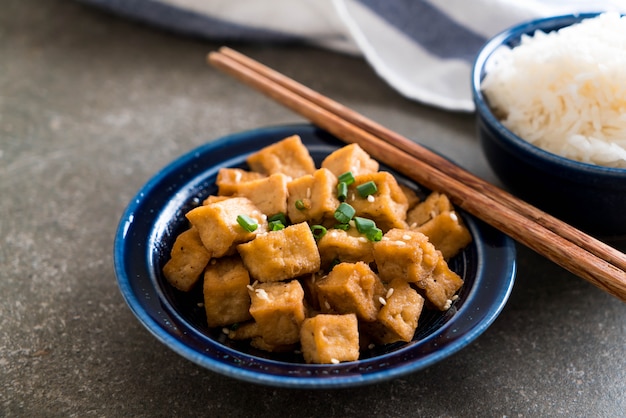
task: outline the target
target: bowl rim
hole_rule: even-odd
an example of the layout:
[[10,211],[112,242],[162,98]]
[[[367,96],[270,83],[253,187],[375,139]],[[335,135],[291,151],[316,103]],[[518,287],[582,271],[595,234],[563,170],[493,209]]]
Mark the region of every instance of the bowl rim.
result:
[[477,55],[472,66],[471,75],[471,84],[472,94],[476,109],[476,114],[489,126],[499,132],[499,143],[505,143],[527,154],[532,158],[541,160],[561,169],[568,169],[570,174],[583,171],[614,181],[616,177],[626,179],[626,168],[610,167],[573,160],[543,149],[527,141],[509,130],[502,123],[493,113],[481,88],[481,84],[485,73],[485,67],[493,53],[502,46],[507,46],[513,41],[517,41],[523,35],[532,35],[536,30],[552,31],[578,23],[585,19],[597,17],[605,12],[580,13],[566,14],[529,20],[516,25],[502,31],[490,38],[483,46]]
[[[315,372],[330,368],[330,376],[277,375],[254,369],[237,367],[236,361],[247,361],[252,355],[238,352],[206,336],[202,337],[201,332],[187,323],[181,323],[181,316],[171,311],[168,303],[158,299],[163,295],[159,289],[150,289],[154,284],[154,277],[145,277],[138,285],[133,265],[150,271],[151,250],[149,244],[160,215],[147,220],[138,218],[141,211],[152,213],[156,193],[161,193],[178,198],[181,190],[185,189],[200,176],[188,167],[198,165],[197,159],[208,153],[219,153],[221,158],[228,147],[237,147],[245,140],[258,144],[260,138],[271,136],[283,138],[291,134],[310,135],[329,134],[312,125],[295,124],[261,128],[224,136],[200,146],[175,159],[149,179],[130,201],[119,222],[114,241],[113,256],[118,286],[127,304],[140,323],[159,341],[183,357],[207,369],[239,380],[279,387],[300,388],[331,388],[356,386],[375,383],[404,375],[427,367],[455,353],[471,343],[493,323],[504,307],[513,288],[516,272],[516,247],[510,238],[477,220],[469,220],[476,238],[489,243],[477,247],[479,252],[491,252],[500,277],[483,279],[489,273],[481,255],[477,269],[477,283],[488,287],[479,289],[477,285],[468,290],[467,299],[458,312],[465,307],[469,317],[459,316],[459,321],[455,321],[455,316],[434,333],[425,337],[429,344],[443,348],[416,360],[411,355],[411,348],[420,349],[422,340],[384,355],[338,365],[292,365]],[[480,302],[480,290],[485,290],[494,297],[486,306]],[[281,362],[253,357],[261,366],[270,368]],[[209,345],[201,350],[187,343],[192,338]],[[395,368],[385,368],[381,364],[388,363],[392,356],[400,357]],[[179,183],[174,187],[164,187],[173,176]],[[140,236],[138,242],[133,242],[137,233],[148,230],[146,236]],[[234,159],[226,154],[223,164],[228,165]],[[192,177],[181,180],[179,175],[183,172]],[[358,368],[358,374],[347,367]],[[218,349],[220,357],[212,354]],[[144,257],[139,261],[133,255]],[[349,370],[342,376],[341,370]]]

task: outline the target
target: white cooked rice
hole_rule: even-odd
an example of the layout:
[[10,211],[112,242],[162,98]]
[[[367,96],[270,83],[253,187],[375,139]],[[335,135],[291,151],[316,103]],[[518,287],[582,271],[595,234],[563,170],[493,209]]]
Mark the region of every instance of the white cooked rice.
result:
[[606,166],[626,168],[626,18],[614,13],[606,13],[548,34],[538,31],[531,36],[524,36],[520,45],[512,49],[502,48],[490,58],[489,66],[482,84],[483,91],[495,113],[500,117],[504,125],[519,136],[541,148],[562,156],[583,162]]

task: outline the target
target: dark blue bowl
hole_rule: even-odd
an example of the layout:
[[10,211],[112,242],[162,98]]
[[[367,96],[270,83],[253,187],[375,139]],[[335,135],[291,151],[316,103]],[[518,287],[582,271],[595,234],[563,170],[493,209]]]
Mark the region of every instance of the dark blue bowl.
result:
[[[472,233],[473,241],[463,252],[450,261],[449,266],[464,278],[465,283],[451,309],[445,313],[431,312],[423,314],[413,342],[378,347],[363,353],[359,361],[324,365],[305,364],[298,354],[272,354],[255,350],[248,345],[229,340],[220,330],[208,328],[204,311],[198,304],[202,299],[201,289],[187,293],[177,291],[167,283],[161,273],[176,236],[187,226],[184,214],[216,190],[215,181],[220,167],[244,167],[247,155],[292,134],[299,134],[318,164],[329,153],[345,144],[325,132],[310,125],[294,125],[255,130],[228,136],[202,146],[177,159],[154,176],[133,198],[121,218],[114,244],[114,259],[119,288],[128,305],[139,320],[158,340],[180,355],[208,369],[237,379],[275,386],[305,388],[345,387],[373,383],[403,375],[426,367],[451,355],[472,342],[494,321],[506,303],[514,282],[515,270],[515,248],[513,242],[503,234],[467,214],[459,212]],[[420,192],[418,186],[400,178]]]
[[598,14],[577,14],[540,19],[518,25],[497,35],[487,42],[478,55],[473,67],[472,80],[473,99],[476,107],[477,125],[482,148],[489,163],[506,188],[519,197],[555,216],[593,235],[609,240],[618,240],[626,236],[626,169],[604,167],[575,161],[551,153],[531,144],[508,130],[491,111],[489,104],[481,90],[481,83],[486,74],[485,67],[495,50],[502,46],[514,47],[519,44],[521,36],[525,34],[531,35],[537,30],[548,32],[577,23],[584,19],[594,17]]

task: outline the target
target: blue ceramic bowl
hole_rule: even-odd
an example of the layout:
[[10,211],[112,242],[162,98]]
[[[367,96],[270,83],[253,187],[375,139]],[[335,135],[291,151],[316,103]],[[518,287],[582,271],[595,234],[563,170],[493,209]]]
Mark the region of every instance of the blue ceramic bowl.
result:
[[[201,288],[184,294],[168,285],[161,272],[176,237],[187,225],[184,214],[216,190],[215,181],[220,167],[245,167],[245,159],[250,153],[293,134],[299,134],[317,163],[334,150],[344,145],[331,135],[310,125],[295,125],[261,129],[232,135],[206,144],[180,157],[155,175],[133,198],[121,218],[114,245],[114,262],[120,290],[128,305],[139,320],[157,339],[180,355],[212,371],[241,380],[280,387],[315,388],[345,387],[373,383],[403,375],[426,367],[453,354],[473,341],[493,322],[504,306],[512,288],[515,274],[515,246],[509,238],[465,213],[460,213],[473,235],[473,242],[460,254],[450,261],[450,267],[464,278],[465,283],[451,309],[445,313],[424,312],[413,342],[378,347],[362,353],[360,360],[338,364],[319,365],[305,364],[299,354],[272,354],[255,350],[247,344],[228,340],[220,329],[208,329],[203,308],[197,305],[203,300]],[[408,180],[398,177],[421,193],[426,192]]]
[[525,34],[531,35],[537,30],[548,32],[577,23],[586,18],[597,16],[597,14],[579,14],[539,19],[516,26],[497,35],[487,42],[478,55],[473,67],[472,88],[476,110],[478,131],[482,148],[489,163],[506,188],[519,197],[557,217],[593,235],[610,240],[617,240],[626,236],[626,169],[603,167],[567,159],[534,146],[507,129],[492,112],[488,102],[481,90],[481,83],[486,73],[485,69],[492,54],[502,46],[514,47],[519,44],[520,37]]

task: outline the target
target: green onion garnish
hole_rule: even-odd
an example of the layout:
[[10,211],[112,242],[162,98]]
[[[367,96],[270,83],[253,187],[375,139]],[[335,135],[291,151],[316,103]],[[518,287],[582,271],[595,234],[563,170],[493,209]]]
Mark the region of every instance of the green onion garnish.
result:
[[311,228],[312,233],[316,241],[320,239],[327,233],[327,229],[324,226],[320,225],[312,225]]
[[338,258],[334,258],[331,263],[329,269],[330,270],[331,270],[337,265],[341,263],[341,260]]
[[368,239],[368,240],[376,242],[381,241],[382,237],[382,230],[376,227],[366,232],[365,235]]
[[336,229],[338,229],[346,231],[350,228],[350,224],[348,223],[343,223],[341,224],[337,224],[333,227]]
[[354,218],[355,225],[358,231],[364,235],[371,241],[380,241],[382,238],[382,230],[377,227],[374,221],[366,218],[358,217]]
[[284,213],[280,212],[271,216],[268,218],[268,222],[278,221],[285,226],[288,224],[287,221],[286,216]]
[[248,232],[252,232],[256,230],[258,226],[258,224],[257,220],[250,217],[244,214],[237,216],[237,221],[240,226],[245,230]]
[[356,212],[354,208],[350,205],[344,202],[342,202],[335,211],[334,216],[337,221],[343,224],[346,224],[352,219]]
[[302,199],[300,199],[296,201],[295,204],[296,209],[300,210],[304,210],[306,207]]
[[277,231],[282,230],[286,227],[285,226],[280,220],[273,220],[268,223],[268,229],[271,231]]
[[374,181],[369,181],[367,182],[357,186],[356,188],[359,193],[361,197],[366,197],[375,193],[378,191],[377,187]]
[[354,183],[355,179],[351,171],[348,171],[338,176],[338,181],[341,182],[346,183],[346,185],[350,185],[350,184]]
[[344,182],[339,182],[337,186],[337,190],[338,200],[341,202],[345,201],[347,197],[348,187],[348,185]]

